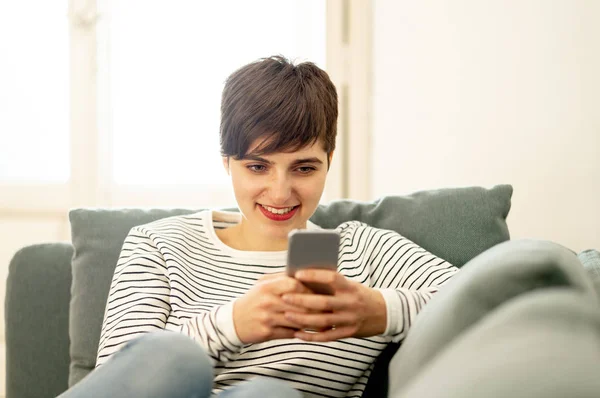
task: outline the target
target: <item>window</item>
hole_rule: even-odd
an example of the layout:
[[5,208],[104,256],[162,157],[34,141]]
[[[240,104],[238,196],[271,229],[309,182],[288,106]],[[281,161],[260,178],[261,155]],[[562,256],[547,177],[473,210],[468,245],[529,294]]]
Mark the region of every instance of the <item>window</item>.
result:
[[0,181],[7,183],[31,184],[67,182],[70,174],[69,149],[69,38],[67,14],[67,2],[27,1],[9,1],[0,3],[0,134],[2,144],[0,148]]

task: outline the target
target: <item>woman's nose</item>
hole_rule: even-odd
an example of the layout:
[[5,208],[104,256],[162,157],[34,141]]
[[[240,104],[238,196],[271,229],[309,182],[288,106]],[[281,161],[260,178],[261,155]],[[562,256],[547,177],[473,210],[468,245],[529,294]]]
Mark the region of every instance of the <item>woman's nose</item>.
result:
[[280,177],[278,176],[272,180],[270,191],[271,200],[273,201],[272,205],[285,205],[291,194],[292,189],[292,185],[290,179],[286,177]]

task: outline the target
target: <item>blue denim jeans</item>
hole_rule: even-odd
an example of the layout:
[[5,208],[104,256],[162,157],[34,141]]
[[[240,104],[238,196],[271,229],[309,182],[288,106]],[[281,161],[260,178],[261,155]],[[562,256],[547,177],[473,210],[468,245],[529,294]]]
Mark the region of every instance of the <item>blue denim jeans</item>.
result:
[[[106,397],[116,398],[120,397],[171,398],[207,398],[211,396],[213,380],[213,368],[210,359],[201,347],[186,336],[173,332],[161,331],[146,334],[129,342],[106,363],[91,373],[79,383],[61,395],[60,398],[73,398]],[[259,377],[230,388],[219,394],[219,398],[251,397],[270,398],[301,398],[301,394],[283,381],[263,377]]]

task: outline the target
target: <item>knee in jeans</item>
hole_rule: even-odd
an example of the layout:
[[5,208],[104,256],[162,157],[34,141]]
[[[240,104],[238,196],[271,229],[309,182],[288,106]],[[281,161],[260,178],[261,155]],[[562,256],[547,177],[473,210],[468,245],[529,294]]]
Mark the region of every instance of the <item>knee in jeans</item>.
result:
[[548,241],[536,240],[515,240],[502,243],[490,250],[490,255],[482,258],[489,261],[493,264],[504,269],[511,269],[521,272],[523,279],[532,282],[534,277],[544,286],[566,286],[575,287],[587,292],[592,290],[585,269],[573,251],[559,244]]
[[[285,381],[267,377],[259,376],[242,383],[237,387],[222,394],[224,397],[243,396],[269,398],[279,398],[283,397],[288,398],[301,398],[301,394]],[[228,394],[234,391],[235,391],[235,394]]]
[[576,254],[562,245],[549,241],[526,239],[521,240],[513,240],[505,242],[499,246],[503,249],[528,259],[538,264],[560,268],[566,263],[576,260]]
[[212,378],[212,364],[208,356],[201,346],[188,337],[179,333],[170,331],[160,331],[146,334],[137,340],[135,349],[145,353],[151,354],[153,358],[157,358],[162,366],[169,368],[174,367],[188,371],[197,374],[205,374],[209,370]]

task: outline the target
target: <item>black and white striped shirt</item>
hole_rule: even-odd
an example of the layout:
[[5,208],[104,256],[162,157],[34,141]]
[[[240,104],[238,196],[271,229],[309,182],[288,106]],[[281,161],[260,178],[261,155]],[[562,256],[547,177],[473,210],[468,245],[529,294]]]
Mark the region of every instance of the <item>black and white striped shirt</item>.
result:
[[[402,340],[416,315],[438,289],[459,270],[393,231],[378,229],[357,221],[345,222],[337,228],[341,235],[338,271],[348,278],[379,290],[385,299],[387,310],[387,328],[383,335],[366,338],[350,338],[324,343],[307,342],[297,339],[275,340],[257,344],[244,345],[237,336],[233,322],[233,301],[248,291],[263,274],[285,271],[286,252],[257,252],[236,250],[223,244],[214,231],[239,222],[240,214],[214,211],[204,211],[192,215],[171,217],[133,228],[124,243],[111,285],[102,328],[96,366],[101,365],[127,342],[141,334],[162,329],[178,331],[191,337],[202,346],[213,360],[215,375],[213,392],[218,392],[243,380],[261,375],[285,380],[308,397],[361,397],[376,358],[389,342]],[[308,228],[320,228],[309,222]]]

